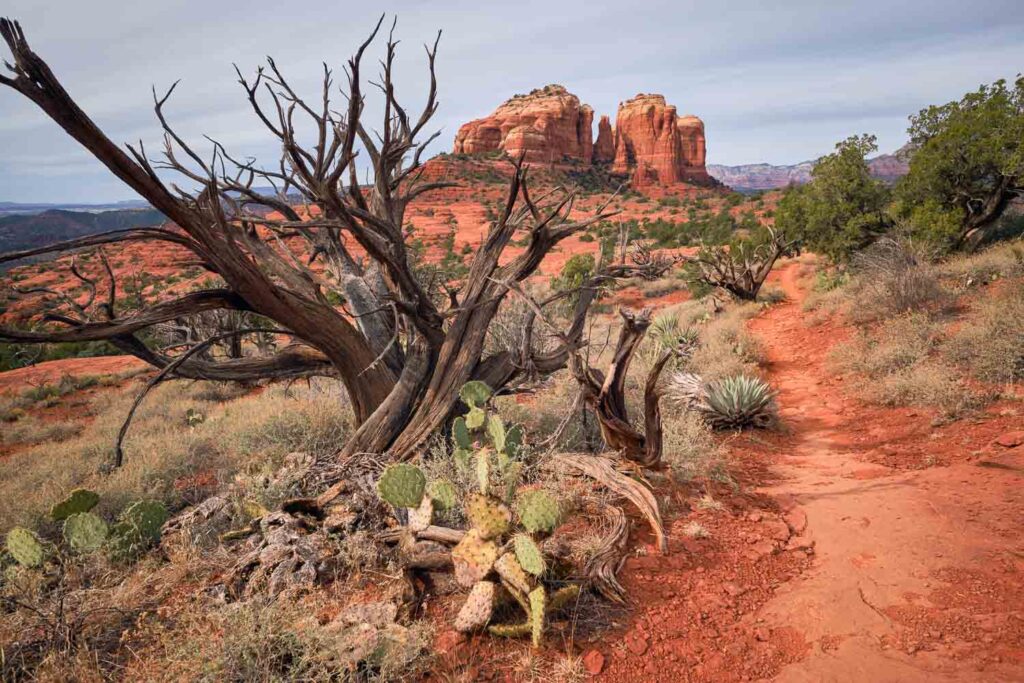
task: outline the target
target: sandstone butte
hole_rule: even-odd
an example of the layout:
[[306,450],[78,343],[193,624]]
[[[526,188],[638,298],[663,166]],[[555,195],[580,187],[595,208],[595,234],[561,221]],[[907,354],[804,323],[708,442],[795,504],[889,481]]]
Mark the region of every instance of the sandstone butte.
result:
[[681,183],[712,186],[718,183],[706,172],[706,141],[703,122],[694,115],[679,116],[675,107],[667,104],[663,95],[641,94],[619,105],[614,130],[607,115],[600,118],[596,142],[592,137],[593,109],[560,85],[553,84],[524,95],[517,95],[500,106],[489,116],[463,124],[456,135],[453,152],[457,154],[482,155],[492,153],[504,153],[513,157],[523,155],[527,161],[548,163],[609,164],[613,173],[630,176],[634,187],[653,186],[670,186]]

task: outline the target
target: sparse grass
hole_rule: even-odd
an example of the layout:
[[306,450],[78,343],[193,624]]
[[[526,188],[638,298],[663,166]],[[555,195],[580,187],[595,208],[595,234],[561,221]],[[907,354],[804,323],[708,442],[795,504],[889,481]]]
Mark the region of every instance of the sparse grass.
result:
[[[133,384],[125,392],[109,392],[95,396],[85,410],[96,417],[79,435],[71,435],[61,443],[40,443],[17,454],[19,467],[0,469],[0,496],[20,504],[0,507],[0,533],[17,524],[33,527],[43,524],[45,511],[71,489],[82,485],[100,492],[104,512],[112,516],[131,500],[149,496],[163,500],[172,510],[197,501],[191,498],[205,492],[181,483],[202,474],[208,480],[207,495],[241,471],[274,463],[290,451],[306,451],[318,456],[327,456],[343,444],[349,416],[338,386],[327,382],[308,388],[294,388],[288,393],[282,385],[219,406],[197,400],[195,394],[205,391],[202,384],[167,383],[152,391],[138,411],[125,443],[125,464],[111,474],[100,474],[112,461],[115,437],[140,386]],[[185,415],[189,408],[205,413],[203,423],[189,427]]]
[[690,367],[706,381],[712,381],[735,375],[759,375],[760,367],[764,361],[764,352],[759,340],[746,330],[746,321],[758,313],[759,309],[756,304],[732,304],[724,312],[713,318],[700,328],[700,343],[690,361]]
[[1016,283],[980,302],[968,313],[959,329],[942,348],[943,356],[953,363],[963,368],[978,380],[997,385],[1017,383],[1024,381],[1024,283]]
[[855,384],[866,399],[878,404],[892,406],[920,405],[938,408],[946,417],[956,417],[980,405],[981,398],[964,384],[953,370],[936,356],[943,339],[943,330],[941,325],[924,313],[913,313],[892,318],[869,330],[862,330],[848,343],[835,347],[830,360],[838,370],[856,374]]
[[664,440],[663,457],[675,477],[683,481],[702,481],[731,482],[726,466],[725,450],[716,441],[710,428],[699,414],[693,411],[679,410],[666,406],[663,412],[663,436]]
[[64,442],[80,434],[83,430],[83,425],[77,423],[44,421],[31,416],[26,416],[5,427],[0,435],[0,444],[7,446],[20,446],[36,444],[47,442]]
[[683,534],[691,538],[706,538],[710,536],[710,532],[702,525],[696,521],[690,521],[682,529]]

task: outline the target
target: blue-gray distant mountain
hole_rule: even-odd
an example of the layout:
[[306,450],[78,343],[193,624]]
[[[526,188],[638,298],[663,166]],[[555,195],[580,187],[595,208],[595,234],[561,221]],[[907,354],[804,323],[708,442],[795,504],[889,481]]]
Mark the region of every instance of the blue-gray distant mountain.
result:
[[111,230],[162,225],[167,219],[158,211],[151,208],[119,209],[107,211],[75,211],[50,209],[37,213],[19,213],[0,216],[0,253],[18,251]]
[[[708,164],[707,171],[713,177],[737,191],[745,192],[781,188],[794,184],[803,184],[810,180],[810,175],[816,161],[806,161],[795,165],[773,165],[765,163],[731,166]],[[904,146],[892,154],[884,154],[868,159],[868,165],[873,176],[889,183],[894,182],[908,171],[909,146]]]

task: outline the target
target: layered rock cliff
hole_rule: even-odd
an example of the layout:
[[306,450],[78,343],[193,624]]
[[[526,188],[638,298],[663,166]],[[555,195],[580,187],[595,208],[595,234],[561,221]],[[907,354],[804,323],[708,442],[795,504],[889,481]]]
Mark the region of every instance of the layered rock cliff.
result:
[[613,172],[633,175],[634,181],[643,184],[671,185],[681,182],[713,184],[705,169],[706,146],[703,122],[695,116],[678,117],[675,107],[667,104],[663,96],[654,94],[641,94],[619,105],[615,130],[615,154],[612,166]]
[[667,104],[663,95],[642,94],[619,105],[614,131],[608,116],[601,116],[595,143],[592,132],[593,110],[560,85],[550,85],[525,95],[517,95],[498,107],[490,116],[463,124],[457,133],[453,151],[457,154],[483,154],[501,152],[513,157],[524,155],[527,161],[549,163],[610,164],[613,173],[631,176],[634,187],[655,185],[668,186],[680,183],[712,185],[717,183],[705,170],[706,145],[703,121],[695,116],[678,116],[675,107]]
[[458,154],[477,154],[493,152],[503,152],[514,158],[524,153],[527,162],[551,162],[574,161],[590,164],[593,152],[593,139],[592,134],[593,110],[560,85],[549,85],[525,95],[516,95],[496,109],[490,116],[463,124],[457,133],[453,151]]

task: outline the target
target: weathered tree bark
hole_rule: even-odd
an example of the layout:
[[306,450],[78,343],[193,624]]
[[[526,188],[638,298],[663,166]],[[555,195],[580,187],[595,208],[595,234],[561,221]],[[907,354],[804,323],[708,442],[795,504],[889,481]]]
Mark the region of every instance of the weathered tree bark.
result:
[[771,228],[767,228],[769,235],[769,241],[752,248],[743,244],[734,250],[727,247],[704,247],[691,260],[698,268],[700,281],[711,287],[725,290],[742,301],[754,301],[777,260],[785,256],[798,255],[800,251],[799,241],[787,240]]
[[630,422],[625,401],[625,381],[634,353],[650,325],[650,309],[636,313],[620,310],[623,323],[610,365],[606,374],[588,366],[578,353],[573,356],[571,365],[573,374],[582,388],[584,400],[596,416],[605,442],[608,447],[623,457],[644,467],[656,467],[660,462],[662,454],[662,428],[660,416],[658,381],[663,370],[674,350],[666,351],[652,367],[645,384],[644,403],[645,408],[644,433],[637,431]]
[[[514,160],[505,207],[473,257],[459,294],[442,308],[436,287],[418,279],[405,240],[405,211],[418,196],[451,183],[424,181],[421,154],[438,133],[421,136],[437,109],[435,67],[438,41],[425,49],[430,85],[422,111],[415,118],[397,101],[392,72],[397,41],[388,36],[379,87],[383,100],[383,118],[377,133],[364,126],[361,58],[379,32],[384,17],[347,63],[344,112],[332,107],[333,75],[325,66],[320,97],[312,105],[297,94],[271,58],[249,81],[239,73],[239,80],[253,112],[282,150],[281,158],[269,167],[236,158],[214,140],[210,151],[198,151],[177,134],[164,113],[174,85],[161,97],[154,92],[154,111],[164,133],[163,159],[151,161],[141,143],[123,151],[90,119],[28,43],[19,23],[0,20],[0,33],[11,52],[9,75],[0,75],[0,83],[26,97],[121,180],[169,218],[169,226],[108,233],[0,257],[4,259],[127,241],[158,240],[181,247],[225,286],[135,310],[119,311],[113,272],[107,269],[111,293],[103,307],[68,302],[68,314],[48,314],[40,321],[49,325],[32,331],[0,328],[0,340],[35,343],[105,339],[158,368],[169,368],[176,358],[148,343],[144,331],[201,311],[242,311],[260,316],[291,341],[269,356],[241,357],[239,345],[227,357],[195,356],[173,366],[172,376],[243,381],[325,375],[342,380],[358,426],[340,456],[361,452],[388,453],[399,460],[413,457],[457,408],[457,391],[468,379],[481,379],[498,390],[527,373],[545,374],[564,366],[579,343],[591,295],[585,295],[557,349],[537,354],[528,340],[522,352],[485,355],[484,344],[491,322],[509,291],[531,277],[547,254],[569,235],[612,215],[604,206],[583,219],[573,216],[575,193],[559,186],[535,199],[530,193],[525,166]],[[372,183],[360,186],[353,161],[358,141],[372,173]],[[612,268],[604,277],[626,277],[657,271],[648,264]],[[524,252],[501,265],[501,257],[514,236],[527,242]],[[312,125],[316,142],[308,147],[298,143],[298,119]],[[167,173],[176,176],[177,184],[164,183]],[[311,268],[319,258],[324,269]]]

